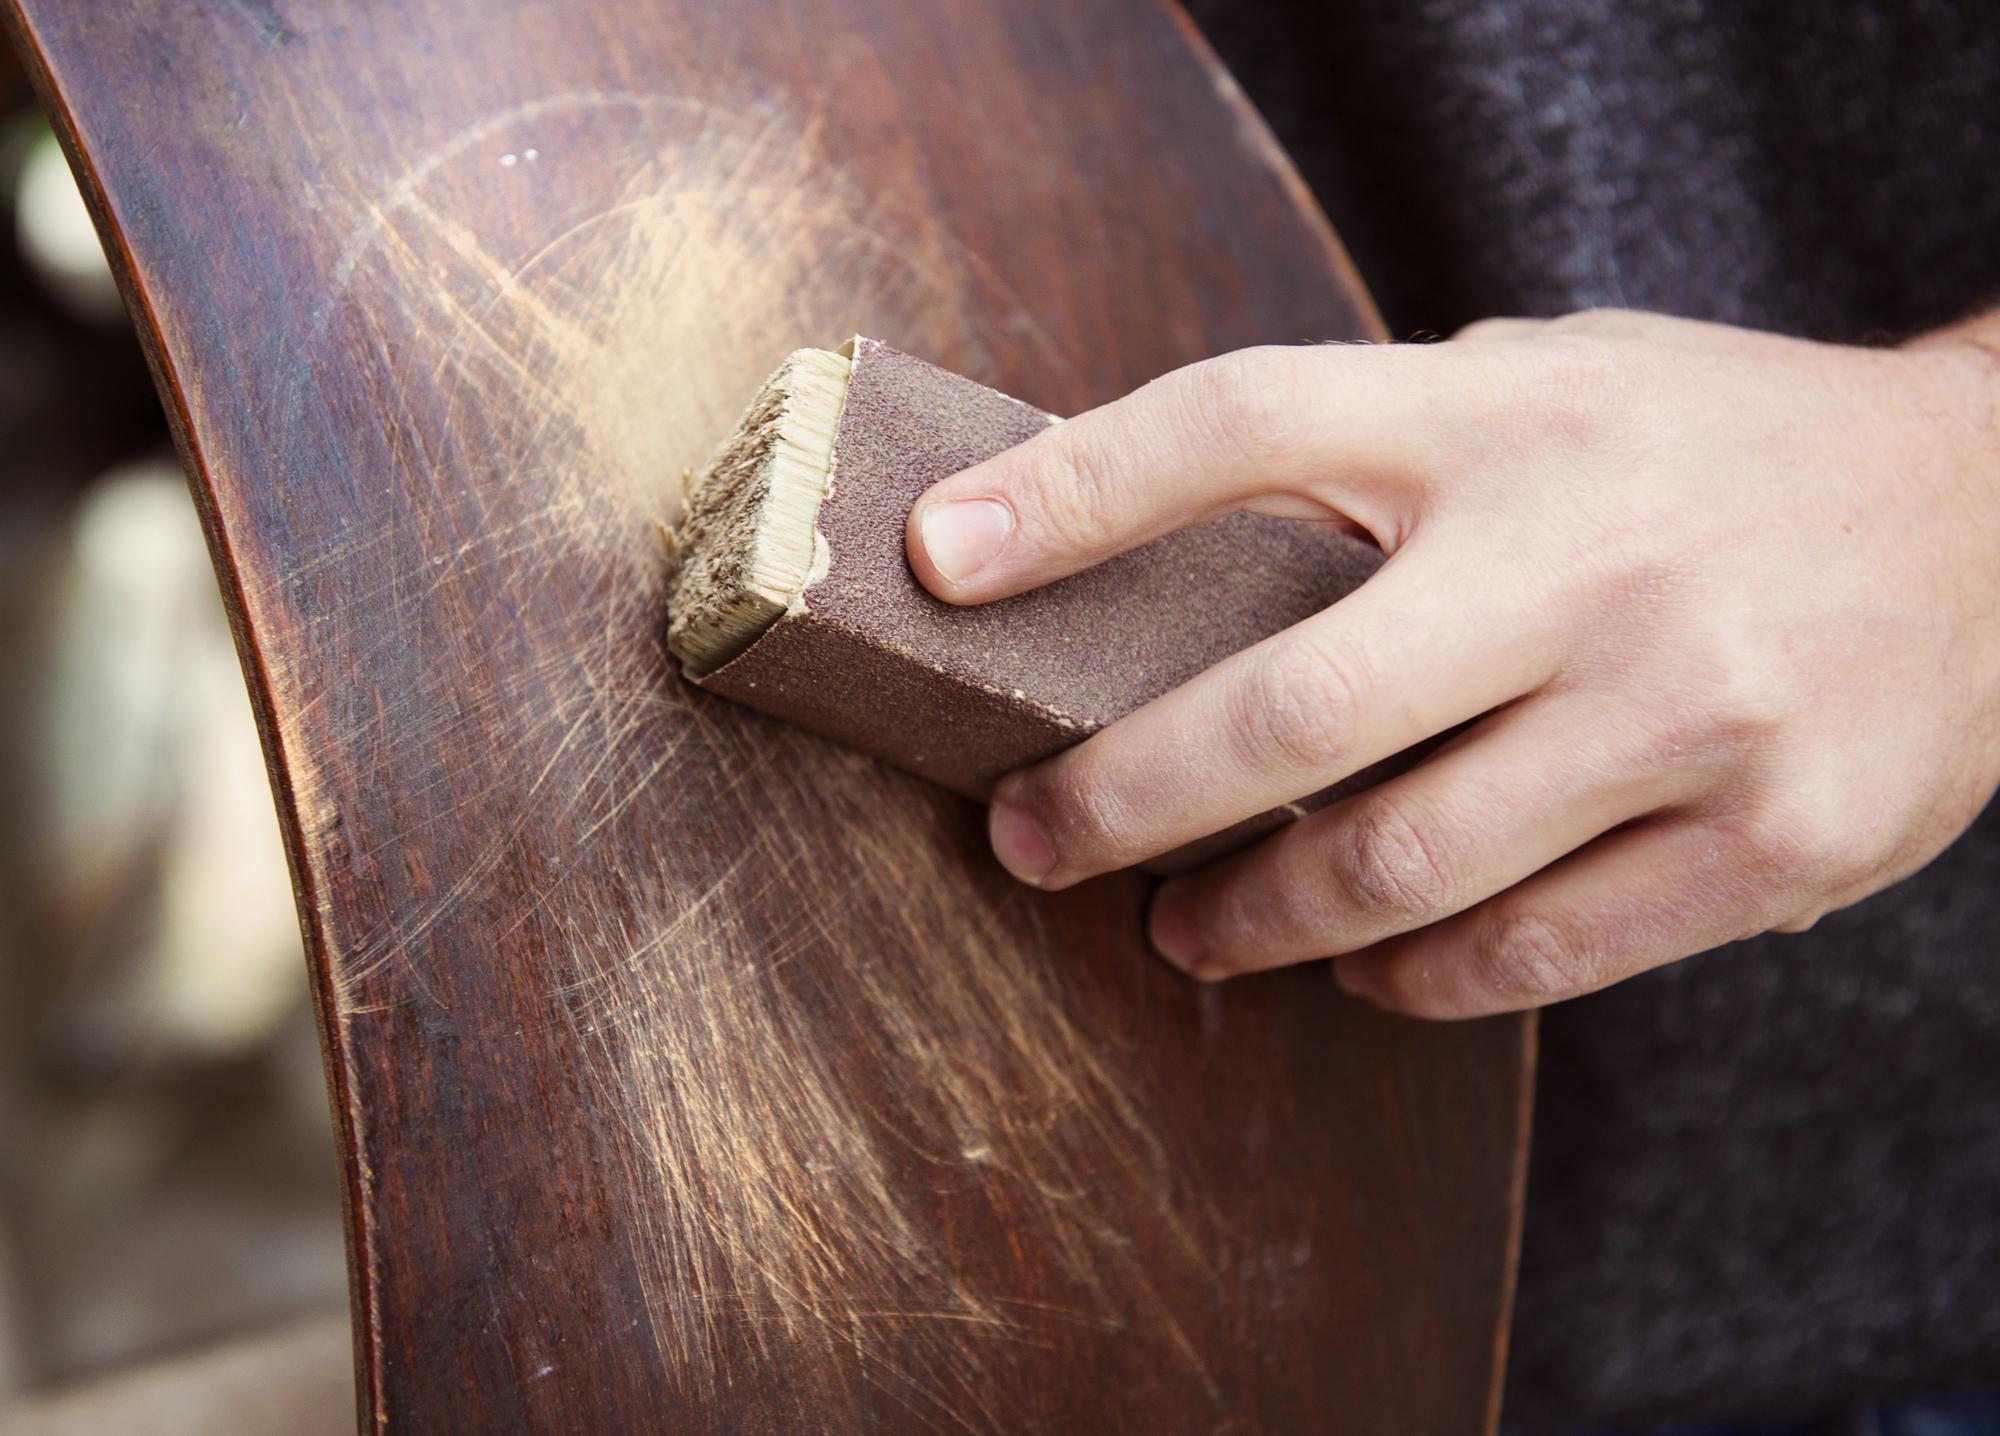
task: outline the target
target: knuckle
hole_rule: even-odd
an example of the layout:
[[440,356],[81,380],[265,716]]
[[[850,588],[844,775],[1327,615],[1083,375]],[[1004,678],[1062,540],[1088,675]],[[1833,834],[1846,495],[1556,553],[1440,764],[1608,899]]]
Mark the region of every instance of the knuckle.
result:
[[1636,317],[1632,311],[1614,307],[1598,306],[1570,312],[1551,321],[1550,329],[1577,332],[1619,332],[1630,326]]
[[1235,351],[1182,371],[1186,402],[1182,407],[1195,425],[1194,441],[1241,455],[1270,457],[1291,447],[1299,419],[1298,354],[1281,347],[1269,346]]
[[1120,835],[1130,830],[1128,807],[1107,766],[1092,759],[1082,747],[1047,766],[1032,804],[1054,828],[1065,867],[1094,866],[1113,857],[1120,848]]
[[1707,747],[1709,734],[1706,716],[1691,704],[1660,698],[1648,709],[1632,712],[1629,721],[1632,732],[1631,762],[1640,772],[1656,775],[1672,772]]
[[1589,950],[1561,925],[1541,913],[1507,912],[1497,915],[1481,928],[1471,951],[1475,978],[1483,988],[1505,1003],[1521,1007],[1539,1006],[1568,997],[1593,985]]
[[1663,764],[1704,755],[1722,755],[1760,769],[1783,750],[1786,733],[1800,706],[1783,673],[1782,657],[1767,638],[1733,631],[1728,623],[1696,619],[1687,634],[1659,656],[1646,687],[1651,696],[1644,708],[1633,711],[1640,734],[1639,759]]
[[1724,823],[1726,854],[1756,895],[1769,899],[1788,894],[1816,896],[1836,891],[1859,877],[1867,866],[1848,837],[1845,822],[1836,814],[1815,812],[1808,804],[1765,805]]
[[1461,327],[1451,336],[1455,342],[1468,342],[1504,338],[1525,332],[1535,322],[1514,318],[1494,316],[1476,320]]
[[1524,441],[1581,452],[1616,447],[1624,438],[1636,405],[1632,376],[1619,346],[1595,334],[1573,330],[1548,334],[1522,361],[1510,406],[1517,432]]
[[1757,748],[1775,736],[1788,718],[1791,705],[1778,674],[1780,670],[1767,640],[1726,632],[1711,633],[1704,645],[1706,668],[1699,685],[1699,696],[1708,711],[1713,738],[1732,748]]
[[1043,481],[1034,503],[1040,524],[1054,541],[1069,553],[1096,553],[1106,550],[1114,541],[1117,515],[1125,505],[1125,481],[1115,455],[1093,425],[1074,421],[1054,428],[1058,461],[1057,476]]
[[1748,880],[1760,888],[1768,888],[1778,881],[1789,883],[1800,871],[1805,854],[1798,832],[1789,820],[1781,819],[1769,810],[1760,810],[1726,820],[1718,827],[1726,860]]
[[1452,910],[1455,884],[1440,858],[1437,845],[1426,840],[1421,829],[1400,807],[1377,798],[1363,797],[1344,832],[1344,852],[1339,856],[1338,875],[1352,904],[1377,916],[1425,919]]
[[1255,770],[1320,772],[1344,766],[1354,746],[1356,684],[1351,660],[1320,645],[1287,645],[1250,659],[1245,681],[1237,686],[1230,730],[1237,735],[1243,756]]
[[1783,933],[1795,934],[1807,932],[1813,929],[1829,909],[1824,905],[1812,904],[1798,911],[1794,916],[1774,924],[1773,930]]

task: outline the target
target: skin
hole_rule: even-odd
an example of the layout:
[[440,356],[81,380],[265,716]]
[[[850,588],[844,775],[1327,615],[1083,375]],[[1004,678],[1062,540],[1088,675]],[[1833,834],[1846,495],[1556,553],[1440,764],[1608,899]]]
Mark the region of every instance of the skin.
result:
[[1766,929],[1797,931],[1917,870],[1966,828],[2000,782],[2000,320],[1972,321],[1894,350],[1832,346],[1645,314],[1597,310],[1550,322],[1487,320],[1443,344],[1248,349],[1178,371],[930,489],[911,514],[912,569],[944,601],[979,604],[1049,582],[1173,530],[1240,509],[1347,527],[1373,538],[1388,561],[1362,589],[1317,616],[1229,659],[1059,756],[1002,780],[989,814],[995,854],[1021,880],[1055,889],[1138,862],[1329,784],[1425,738],[1470,725],[1409,773],[1299,821],[1251,848],[1157,889],[1148,934],[1163,957],[1205,981],[1332,955],[1340,985],[1389,1009],[1444,1019],[1538,1006]]

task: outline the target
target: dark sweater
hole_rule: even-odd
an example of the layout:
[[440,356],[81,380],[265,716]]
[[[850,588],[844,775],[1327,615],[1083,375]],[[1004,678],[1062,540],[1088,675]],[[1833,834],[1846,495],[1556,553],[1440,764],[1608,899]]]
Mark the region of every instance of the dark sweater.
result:
[[[1399,334],[1444,333],[1485,314],[1552,315],[1591,305],[1626,305],[1841,341],[1880,342],[1922,331],[2000,300],[2000,4],[1927,0],[1646,0],[1351,0],[1325,5],[1194,0],[1193,12],[1300,163]],[[1769,937],[1694,959],[1548,1012],[1508,1413],[1519,1422],[1806,1409],[1871,1394],[2000,1378],[2000,812],[1991,811],[1943,859],[1916,877],[1799,937]]]

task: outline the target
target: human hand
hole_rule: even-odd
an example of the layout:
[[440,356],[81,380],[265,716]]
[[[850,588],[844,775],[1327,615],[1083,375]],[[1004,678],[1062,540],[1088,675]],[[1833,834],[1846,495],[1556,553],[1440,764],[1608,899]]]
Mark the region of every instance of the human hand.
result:
[[1148,922],[1152,943],[1174,964],[1207,980],[1332,955],[1341,985],[1394,1010],[1446,1018],[1541,1005],[1765,929],[1798,930],[1921,867],[1968,825],[2000,783],[2000,375],[1992,349],[1950,335],[1899,350],[1844,348],[1635,313],[1604,310],[1548,322],[1489,320],[1440,345],[1254,348],[1181,370],[933,487],[912,511],[907,544],[914,571],[943,600],[978,604],[1046,583],[1173,530],[1242,510],[1349,526],[1372,537],[1389,559],[1361,589],[1319,615],[1234,656],[1053,759],[1002,780],[989,815],[995,853],[1018,878],[1052,889],[1143,860],[1319,789],[1429,737],[1471,724],[1406,774],[1296,822],[1245,851],[1160,886]]

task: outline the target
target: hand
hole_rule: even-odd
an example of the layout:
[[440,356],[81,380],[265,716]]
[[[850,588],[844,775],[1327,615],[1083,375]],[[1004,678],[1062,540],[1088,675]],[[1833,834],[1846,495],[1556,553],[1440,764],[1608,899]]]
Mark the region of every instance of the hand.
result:
[[1552,322],[1487,321],[1440,345],[1256,348],[1186,368],[933,487],[912,512],[908,553],[921,581],[947,602],[980,603],[1040,585],[1173,530],[1241,509],[1356,528],[1389,556],[1376,577],[1338,605],[1224,662],[1055,758],[1002,780],[989,817],[995,853],[1018,878],[1052,889],[1137,862],[1304,795],[1458,724],[1472,724],[1414,769],[1157,891],[1148,923],[1154,947],[1197,978],[1213,979],[1329,955],[1346,989],[1414,1015],[1457,1017],[1544,1004],[1764,929],[1798,930],[1919,868],[1971,823],[2000,781],[2000,367],[1977,338],[1950,335],[1895,351],[1837,347],[1631,312],[1591,312]]

